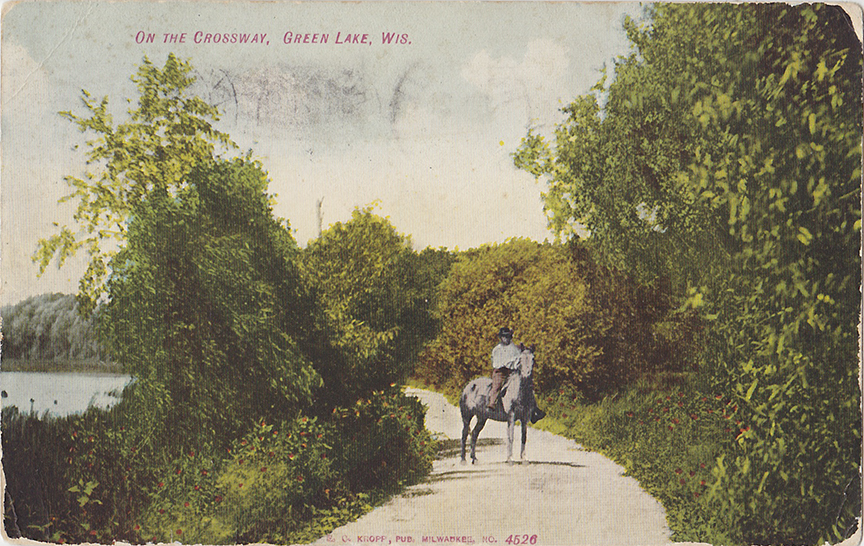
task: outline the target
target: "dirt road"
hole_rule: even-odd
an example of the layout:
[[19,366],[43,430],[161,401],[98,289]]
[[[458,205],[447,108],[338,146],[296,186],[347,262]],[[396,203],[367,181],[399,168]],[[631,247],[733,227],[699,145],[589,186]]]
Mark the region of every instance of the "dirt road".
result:
[[[602,456],[585,450],[573,441],[537,429],[529,429],[526,455],[527,463],[506,465],[506,424],[489,421],[481,434],[477,450],[478,464],[461,465],[459,459],[459,441],[462,426],[458,408],[448,404],[442,395],[412,388],[408,393],[419,397],[428,407],[426,423],[428,429],[448,440],[449,450],[435,463],[429,478],[356,521],[335,530],[317,544],[492,544],[501,546],[524,545],[619,545],[624,546],[670,544],[664,509],[631,478],[623,476],[623,468]],[[519,431],[513,451],[518,458]]]

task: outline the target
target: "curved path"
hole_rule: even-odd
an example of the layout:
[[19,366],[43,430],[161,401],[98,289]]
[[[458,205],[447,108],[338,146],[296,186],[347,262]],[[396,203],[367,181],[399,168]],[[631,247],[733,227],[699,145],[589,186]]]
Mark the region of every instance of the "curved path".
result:
[[[429,477],[358,520],[335,530],[316,544],[489,544],[506,546],[527,544],[550,545],[650,545],[671,543],[663,507],[632,478],[623,476],[623,468],[601,455],[583,450],[576,442],[529,427],[525,463],[506,465],[506,424],[489,421],[481,434],[477,449],[477,465],[461,465],[459,459],[459,441],[462,426],[458,408],[450,404],[439,394],[411,388],[407,393],[416,396],[428,406],[426,427],[447,440],[449,449],[435,462]],[[519,452],[517,431],[514,453]]]

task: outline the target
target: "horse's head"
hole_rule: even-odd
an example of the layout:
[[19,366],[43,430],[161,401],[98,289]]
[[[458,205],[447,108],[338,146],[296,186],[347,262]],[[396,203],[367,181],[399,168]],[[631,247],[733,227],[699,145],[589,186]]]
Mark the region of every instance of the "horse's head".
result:
[[525,346],[524,344],[520,344],[521,352],[519,364],[519,370],[521,377],[526,378],[530,377],[533,373],[534,359],[534,346]]

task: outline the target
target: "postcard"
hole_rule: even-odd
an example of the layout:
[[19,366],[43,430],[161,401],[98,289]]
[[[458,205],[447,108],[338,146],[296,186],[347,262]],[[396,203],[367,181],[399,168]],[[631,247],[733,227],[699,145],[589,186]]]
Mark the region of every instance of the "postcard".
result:
[[17,544],[113,543],[391,545],[858,544],[862,517],[860,342],[862,119],[862,9],[854,4],[562,2],[33,1],[6,2],[2,16],[2,175],[0,179],[3,540]]

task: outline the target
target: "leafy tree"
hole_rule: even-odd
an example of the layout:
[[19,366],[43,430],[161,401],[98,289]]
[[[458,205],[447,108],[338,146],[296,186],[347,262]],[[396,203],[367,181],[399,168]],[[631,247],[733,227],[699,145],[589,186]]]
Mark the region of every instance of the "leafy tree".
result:
[[199,164],[189,173],[186,186],[171,197],[155,192],[144,200],[129,225],[127,245],[111,261],[113,273],[109,282],[110,300],[105,309],[104,332],[116,357],[124,363],[138,382],[127,396],[136,418],[154,446],[172,445],[172,451],[214,445],[223,447],[257,419],[283,419],[310,405],[312,393],[321,380],[303,351],[310,323],[311,298],[304,290],[297,261],[300,252],[286,224],[272,216],[271,201],[266,192],[268,181],[259,164],[243,158]]
[[564,109],[567,119],[557,128],[553,145],[537,134],[529,134],[514,156],[517,165],[549,181],[545,202],[551,225],[564,237],[570,237],[576,222],[590,230],[589,242],[608,261],[650,283],[668,276],[683,308],[697,310],[707,325],[700,357],[719,384],[734,393],[756,423],[717,467],[718,526],[732,542],[810,543],[844,537],[857,509],[860,456],[860,418],[856,360],[860,272],[861,82],[861,48],[842,9],[824,5],[665,5],[649,7],[644,26],[629,20],[625,27],[635,50],[616,64],[613,83],[599,82],[593,94],[580,97]]
[[312,301],[306,291],[296,262],[300,253],[286,224],[273,217],[265,172],[248,157],[226,160],[217,158],[217,150],[233,148],[228,136],[212,128],[218,111],[190,93],[192,66],[171,54],[161,70],[146,59],[134,77],[140,95],[126,122],[115,124],[109,111],[107,97],[98,102],[83,92],[87,117],[65,112],[64,116],[95,136],[86,142],[88,163],[100,169],[81,178],[66,177],[74,191],[64,199],[78,200],[75,219],[82,229],[78,234],[63,226],[55,237],[41,241],[35,257],[44,269],[56,255],[60,262],[82,247],[90,254],[90,265],[80,284],[79,305],[85,312],[92,310],[101,294],[109,293],[101,328],[110,352],[137,379],[124,398],[130,409],[129,429],[139,434],[145,448],[169,458],[187,447],[223,446],[253,420],[294,413],[310,405],[312,391],[321,381],[308,359],[313,343]]
[[1,312],[3,323],[3,359],[54,360],[80,360],[100,357],[100,352],[97,340],[96,327],[97,313],[85,319],[77,310],[78,306],[74,296],[56,293],[30,297],[14,305],[4,306]]
[[661,370],[670,361],[657,358],[667,343],[659,326],[668,309],[660,292],[642,289],[621,274],[596,266],[587,250],[578,246],[540,244],[524,239],[514,239],[503,244],[484,246],[460,254],[450,273],[440,286],[435,308],[441,327],[439,335],[423,349],[417,375],[429,382],[456,393],[469,379],[490,373],[490,355],[500,327],[507,325],[515,328],[517,340],[536,346],[537,358],[535,381],[540,389],[575,388],[591,399],[623,385],[642,374]]
[[352,400],[404,380],[411,371],[425,334],[431,327],[426,319],[429,288],[435,275],[435,264],[421,277],[420,260],[411,247],[410,239],[398,233],[388,220],[372,213],[371,207],[353,211],[351,221],[336,223],[306,247],[303,259],[304,268],[317,297],[320,323],[336,352],[331,359],[319,361],[319,369],[324,379],[326,390],[321,396],[332,401]]
[[74,219],[79,228],[76,232],[68,226],[59,226],[56,234],[40,241],[33,259],[39,263],[41,274],[56,256],[58,267],[79,250],[84,249],[90,257],[89,265],[79,284],[79,300],[82,312],[91,313],[106,287],[105,282],[109,274],[108,262],[127,238],[128,220],[137,214],[137,207],[153,193],[173,194],[183,187],[190,172],[200,161],[209,161],[219,148],[229,149],[235,147],[227,135],[215,129],[212,123],[218,120],[218,110],[187,91],[193,82],[190,64],[170,54],[163,68],[156,67],[146,58],[132,79],[137,85],[140,96],[135,109],[129,109],[129,120],[115,125],[106,96],[99,101],[86,91],[82,91],[82,100],[87,113],[84,117],[67,111],[60,114],[77,125],[80,130],[94,135],[87,143],[87,164],[98,167],[80,177],[68,176],[64,179],[73,191],[60,201],[78,201]]
[[440,330],[441,326],[441,321],[434,311],[434,307],[438,292],[439,285],[446,279],[457,259],[457,253],[443,247],[436,249],[428,247],[416,254],[417,270],[414,277],[414,281],[419,288],[421,298],[418,299],[418,313],[414,324],[422,340],[426,342],[435,338]]

